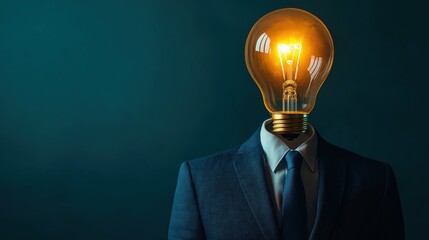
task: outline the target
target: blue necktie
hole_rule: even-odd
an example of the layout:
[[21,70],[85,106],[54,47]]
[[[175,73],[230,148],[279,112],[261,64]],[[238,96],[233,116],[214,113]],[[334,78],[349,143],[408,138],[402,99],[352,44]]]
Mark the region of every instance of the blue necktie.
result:
[[287,173],[285,179],[283,192],[282,215],[282,235],[284,240],[302,240],[307,239],[307,222],[306,201],[303,183],[301,177],[301,165],[303,158],[299,151],[290,151],[285,155],[287,169]]

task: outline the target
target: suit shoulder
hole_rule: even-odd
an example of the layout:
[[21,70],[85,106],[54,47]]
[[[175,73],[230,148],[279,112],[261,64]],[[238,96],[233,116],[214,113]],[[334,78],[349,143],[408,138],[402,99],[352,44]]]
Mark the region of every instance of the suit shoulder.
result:
[[342,155],[343,156],[347,156],[347,158],[351,159],[351,160],[368,164],[383,165],[386,163],[376,160],[366,157],[354,152],[335,145],[328,143],[333,150],[338,154]]
[[229,163],[236,157],[239,147],[235,147],[230,149],[229,149],[216,153],[206,156],[188,161],[191,168],[196,169],[202,169],[209,168],[211,169],[217,166],[227,163]]
[[363,188],[369,191],[383,191],[385,185],[386,177],[388,176],[390,168],[388,164],[372,159],[363,156],[353,152],[337,146],[329,144],[329,161],[332,161],[333,164],[337,164],[341,162],[345,163],[346,169],[346,173],[348,180],[349,185],[353,188]]
[[361,155],[351,151],[335,145],[329,143],[330,147],[335,154],[338,158],[344,160],[342,161],[347,161],[348,166],[352,169],[357,170],[364,170],[368,172],[381,173],[385,173],[387,166],[388,168],[388,164],[381,161],[375,160]]

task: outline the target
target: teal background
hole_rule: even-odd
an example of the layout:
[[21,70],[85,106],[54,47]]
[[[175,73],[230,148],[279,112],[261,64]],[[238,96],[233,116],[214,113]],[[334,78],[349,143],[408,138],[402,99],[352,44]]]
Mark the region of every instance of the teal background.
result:
[[139,1],[125,0],[31,0],[0,0],[0,239],[165,239],[179,165],[183,161],[207,155],[243,143],[269,116],[263,105],[259,91],[249,75],[244,64],[244,43],[252,24],[264,14],[281,7],[300,7],[320,17],[331,31],[336,49],[334,64],[330,76],[320,91],[317,104],[309,118],[324,138],[333,143],[372,158],[390,163],[396,172],[405,216],[407,239],[421,239],[427,232],[429,210],[428,154],[427,101],[428,77],[428,31],[427,10],[417,1],[412,0],[396,2],[387,0],[331,1],[195,0],[168,1],[148,0]]

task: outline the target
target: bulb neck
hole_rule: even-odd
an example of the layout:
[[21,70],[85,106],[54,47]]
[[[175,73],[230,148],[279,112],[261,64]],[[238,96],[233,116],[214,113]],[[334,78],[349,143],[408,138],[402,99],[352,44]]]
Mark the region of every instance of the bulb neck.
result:
[[273,133],[279,134],[286,138],[295,138],[302,133],[307,131],[308,127],[308,123],[307,114],[297,114],[291,113],[274,112],[272,115],[273,125],[272,129]]

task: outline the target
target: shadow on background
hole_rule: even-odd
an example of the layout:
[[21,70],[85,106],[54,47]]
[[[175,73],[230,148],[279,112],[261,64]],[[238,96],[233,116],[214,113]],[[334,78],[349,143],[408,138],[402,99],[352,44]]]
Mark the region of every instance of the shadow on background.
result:
[[244,62],[244,45],[247,34],[254,22],[269,11],[284,7],[297,7],[305,9],[320,17],[331,31],[336,49],[334,65],[330,76],[319,94],[315,109],[309,117],[323,137],[333,143],[372,158],[390,163],[396,171],[405,217],[407,239],[418,239],[426,234],[429,198],[427,174],[427,106],[428,30],[425,10],[415,1],[397,4],[387,0],[375,1],[248,1],[224,0],[216,1],[184,0],[180,1],[82,0],[56,1],[52,0],[22,1],[2,0],[0,7],[0,239],[165,239],[179,165],[183,161],[207,155],[243,143],[268,116],[256,86],[247,72]]

